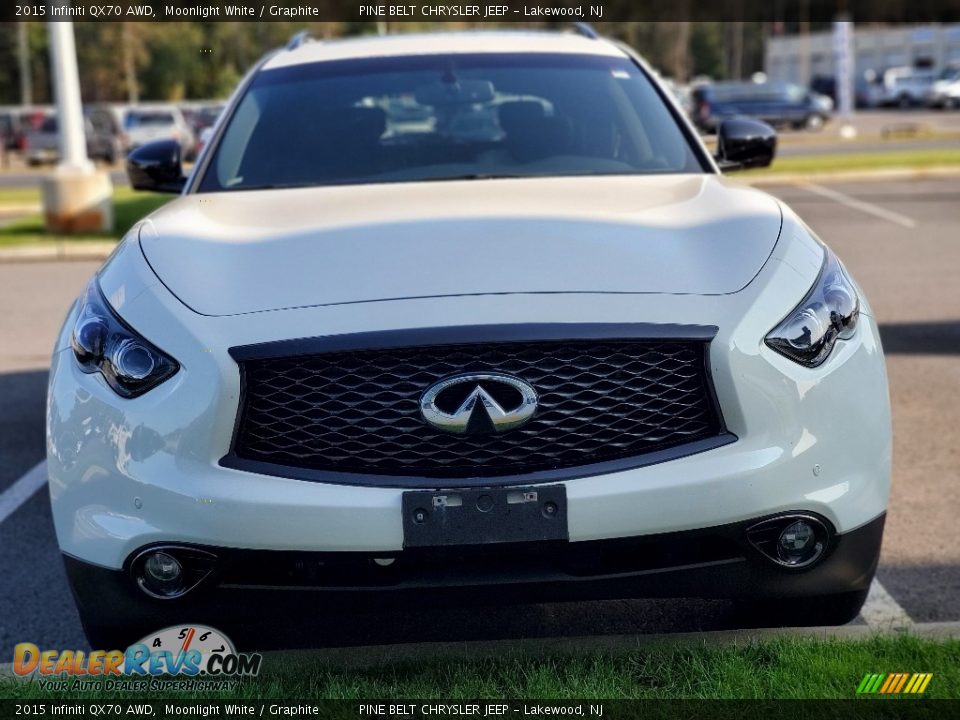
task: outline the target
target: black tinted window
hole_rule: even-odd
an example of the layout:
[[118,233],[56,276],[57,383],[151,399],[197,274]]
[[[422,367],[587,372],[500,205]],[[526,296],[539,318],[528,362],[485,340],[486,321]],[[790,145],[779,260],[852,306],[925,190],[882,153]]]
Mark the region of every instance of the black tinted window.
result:
[[535,176],[703,171],[690,146],[667,107],[641,71],[627,59],[576,55],[526,54],[482,54],[408,57],[316,63],[264,71],[257,77],[235,111],[199,188],[208,191],[249,188],[372,182],[395,182],[478,176]]
[[155,126],[165,126],[175,124],[175,118],[171,113],[165,112],[132,112],[127,115],[126,124],[128,128]]

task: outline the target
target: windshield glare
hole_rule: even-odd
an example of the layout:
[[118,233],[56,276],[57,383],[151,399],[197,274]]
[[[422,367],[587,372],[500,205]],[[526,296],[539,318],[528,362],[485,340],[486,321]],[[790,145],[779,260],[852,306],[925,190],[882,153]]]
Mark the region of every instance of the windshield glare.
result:
[[665,104],[642,72],[629,59],[576,55],[528,54],[488,54],[402,57],[315,63],[263,71],[258,75],[233,114],[198,189],[202,191],[463,178],[703,172],[689,144]]

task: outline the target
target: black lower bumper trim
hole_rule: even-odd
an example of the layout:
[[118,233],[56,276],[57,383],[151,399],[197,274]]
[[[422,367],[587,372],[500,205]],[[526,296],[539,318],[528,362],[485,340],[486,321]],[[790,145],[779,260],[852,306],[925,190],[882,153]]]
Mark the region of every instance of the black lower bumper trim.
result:
[[624,539],[583,542],[555,542],[469,548],[416,549],[394,554],[336,553],[298,553],[202,547],[217,556],[217,569],[196,589],[176,600],[155,600],[140,592],[129,570],[108,570],[65,555],[66,570],[85,625],[141,627],[144,632],[183,622],[205,623],[218,628],[262,619],[267,608],[272,616],[291,620],[328,612],[415,608],[627,598],[780,598],[821,596],[864,591],[870,586],[879,557],[885,514],[857,529],[831,538],[823,559],[812,567],[799,570],[776,565],[748,542],[745,530],[765,518],[706,529]]

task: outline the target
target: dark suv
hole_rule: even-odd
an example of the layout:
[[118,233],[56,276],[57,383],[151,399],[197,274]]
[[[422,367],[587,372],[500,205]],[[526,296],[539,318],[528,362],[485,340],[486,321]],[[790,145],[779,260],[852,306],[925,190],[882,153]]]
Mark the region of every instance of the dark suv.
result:
[[735,116],[746,116],[758,119],[777,127],[787,126],[799,129],[819,130],[829,117],[830,111],[825,103],[818,100],[816,95],[799,86],[787,83],[763,83],[725,82],[696,87],[693,92],[693,121],[704,132],[713,132],[722,120]]

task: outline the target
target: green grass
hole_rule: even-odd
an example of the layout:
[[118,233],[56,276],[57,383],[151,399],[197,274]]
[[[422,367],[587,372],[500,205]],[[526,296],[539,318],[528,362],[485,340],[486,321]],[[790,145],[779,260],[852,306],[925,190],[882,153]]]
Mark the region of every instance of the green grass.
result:
[[24,204],[39,204],[41,199],[40,187],[0,187],[0,208],[4,205],[13,204],[19,205]]
[[787,173],[813,173],[847,171],[899,169],[922,169],[940,167],[960,167],[960,148],[954,149],[950,148],[862,153],[809,155],[777,158],[770,168],[748,171],[745,176]]
[[[577,657],[511,658],[386,663],[356,671],[306,653],[275,654],[266,656],[260,676],[243,684],[238,690],[224,694],[180,691],[150,694],[157,699],[191,698],[282,699],[299,698],[332,699],[410,698],[429,699],[523,698],[528,699],[855,699],[858,684],[866,673],[927,672],[935,674],[923,698],[960,698],[960,640],[932,641],[911,636],[879,637],[855,641],[784,638],[728,644],[710,642],[653,644],[624,654],[585,653]],[[71,697],[143,699],[144,693],[54,693],[41,691],[36,682],[0,679],[0,698],[66,699]]]
[[[114,189],[113,200],[114,223],[113,232],[74,235],[49,234],[45,231],[43,218],[39,214],[20,218],[0,228],[0,246],[5,246],[32,243],[43,244],[64,241],[76,242],[116,240],[123,236],[138,220],[172,199],[173,195],[135,191],[127,187],[119,187]],[[39,202],[39,191],[27,188],[5,189],[0,192],[0,209],[5,205]]]

